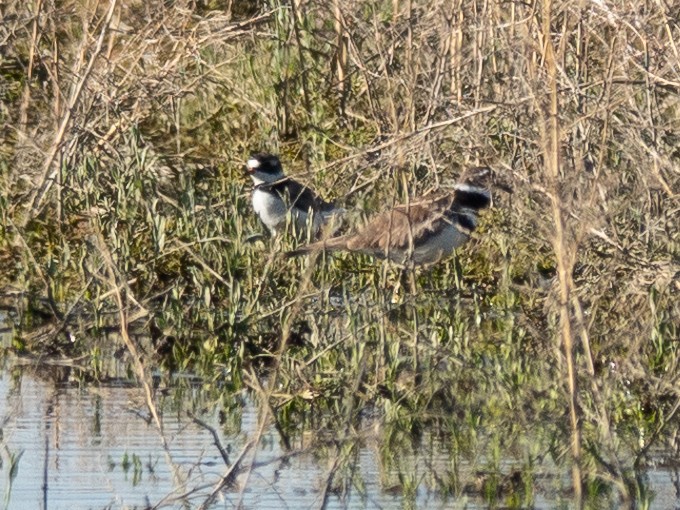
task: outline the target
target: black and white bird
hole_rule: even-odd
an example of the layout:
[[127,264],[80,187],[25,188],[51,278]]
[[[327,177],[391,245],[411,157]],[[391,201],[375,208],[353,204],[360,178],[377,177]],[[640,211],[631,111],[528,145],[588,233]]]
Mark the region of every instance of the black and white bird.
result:
[[252,196],[252,201],[255,212],[274,236],[285,227],[289,211],[299,230],[305,232],[311,217],[311,234],[316,235],[323,224],[336,215],[344,213],[344,209],[335,207],[333,203],[326,202],[317,195],[309,188],[290,178],[285,176],[280,160],[277,156],[267,153],[258,153],[250,156],[247,162],[247,171],[255,184]]
[[406,204],[397,206],[374,217],[355,233],[316,242],[287,253],[288,256],[296,256],[318,251],[346,251],[363,253],[378,258],[386,258],[400,265],[428,265],[433,264],[452,254],[454,250],[465,243],[477,226],[479,212],[491,205],[491,194],[488,187],[493,173],[487,167],[477,167],[468,170],[458,183],[454,185],[452,191],[443,193],[432,193]]

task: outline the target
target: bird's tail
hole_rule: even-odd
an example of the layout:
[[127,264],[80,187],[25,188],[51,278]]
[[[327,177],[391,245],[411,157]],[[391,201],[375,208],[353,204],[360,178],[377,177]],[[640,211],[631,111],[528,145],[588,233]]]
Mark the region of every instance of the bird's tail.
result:
[[350,236],[341,236],[339,237],[333,238],[316,242],[306,245],[285,253],[285,257],[288,258],[300,256],[321,251],[333,252],[334,251],[339,251],[347,249],[347,240]]

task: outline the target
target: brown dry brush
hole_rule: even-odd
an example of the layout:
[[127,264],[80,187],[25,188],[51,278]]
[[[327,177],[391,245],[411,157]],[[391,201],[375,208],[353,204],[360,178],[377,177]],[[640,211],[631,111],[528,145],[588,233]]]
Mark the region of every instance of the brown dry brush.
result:
[[[51,318],[32,350],[55,344],[63,332],[78,325],[90,329],[119,326],[117,295],[125,294],[127,322],[174,337],[189,322],[189,346],[248,332],[266,297],[265,277],[291,284],[273,263],[245,247],[240,238],[255,226],[238,173],[247,151],[265,148],[280,152],[289,166],[321,190],[332,190],[350,207],[374,210],[437,186],[471,164],[488,164],[513,185],[514,194],[499,199],[498,229],[476,247],[488,267],[479,270],[498,282],[500,268],[536,347],[556,360],[557,369],[545,377],[559,377],[570,413],[576,489],[582,477],[584,430],[594,430],[603,448],[590,451],[632,498],[634,487],[616,457],[616,429],[628,416],[610,403],[628,390],[642,397],[641,421],[650,413],[660,417],[650,435],[654,439],[678,424],[678,338],[680,277],[678,221],[680,102],[680,5],[655,1],[490,1],[328,2],[316,0],[284,2],[63,2],[41,0],[0,4],[0,90],[3,96],[1,149],[3,294],[5,303]],[[117,274],[96,253],[97,238],[106,239]],[[636,464],[648,453],[649,441],[636,451]],[[213,317],[213,307],[239,311]],[[23,335],[30,336],[31,319],[26,319]],[[168,318],[169,308],[183,317]]]

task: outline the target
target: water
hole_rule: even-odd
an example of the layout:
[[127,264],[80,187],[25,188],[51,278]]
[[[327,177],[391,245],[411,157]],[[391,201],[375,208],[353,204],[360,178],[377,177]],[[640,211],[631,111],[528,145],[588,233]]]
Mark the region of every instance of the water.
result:
[[[228,469],[209,430],[195,423],[186,411],[204,401],[209,410],[196,414],[216,431],[232,462],[257,434],[261,411],[247,394],[240,394],[226,416],[220,414],[224,406],[212,404],[199,387],[183,385],[180,399],[172,392],[158,401],[168,450],[164,450],[161,434],[149,419],[142,390],[121,379],[99,384],[79,383],[71,368],[21,362],[15,358],[0,364],[0,509],[65,509],[200,508],[209,498]],[[245,471],[241,471],[234,484],[220,490],[208,508],[236,508],[279,509],[322,508],[327,485],[337,488],[339,475],[329,484],[334,454],[328,454],[303,433],[295,441],[292,455],[286,455],[274,426],[267,426],[259,443],[244,456]],[[398,472],[386,470],[379,457],[381,437],[369,419],[350,465],[353,470],[344,491],[328,491],[325,509],[358,508],[380,509],[401,508],[413,503],[419,508],[488,508],[480,497],[444,498],[428,481],[434,474],[442,477],[451,464],[450,453],[435,441],[424,441],[428,446],[412,458],[401,459],[401,464],[414,470],[406,475],[418,481],[414,496],[408,498],[400,488]],[[680,509],[680,487],[677,470],[658,468],[646,472],[654,499],[650,508],[659,510]],[[536,491],[534,508],[570,507],[558,492]],[[569,485],[564,473],[553,473],[544,487]],[[12,475],[12,458],[18,467]],[[461,472],[472,466],[459,465]]]
[[[181,508],[184,502],[193,509],[205,501],[227,469],[209,431],[196,424],[185,413],[166,408],[163,413],[164,432],[168,445],[167,455],[163,450],[161,437],[156,427],[145,419],[148,413],[139,388],[120,385],[80,387],[37,375],[46,367],[35,366],[6,367],[0,374],[0,393],[2,429],[0,488],[9,509],[43,508],[54,509],[142,508]],[[277,434],[269,427],[256,451],[256,458],[247,457],[248,462],[256,462],[242,496],[240,490],[246,474],[239,475],[236,486],[221,492],[211,508],[233,508],[241,497],[245,508],[313,508],[321,505],[327,467],[310,452],[285,458]],[[363,481],[373,494],[367,499],[355,494],[343,501],[338,495],[331,498],[327,508],[344,508],[348,506],[383,508],[398,505],[398,496],[381,493],[374,455],[368,448],[360,453],[360,465],[367,475]],[[228,438],[220,433],[220,440],[234,460],[249,438],[257,432],[258,409],[245,398],[241,421],[242,430]],[[10,456],[19,456],[17,475],[10,484]],[[219,431],[217,412],[200,417]],[[177,469],[180,480],[173,474]]]

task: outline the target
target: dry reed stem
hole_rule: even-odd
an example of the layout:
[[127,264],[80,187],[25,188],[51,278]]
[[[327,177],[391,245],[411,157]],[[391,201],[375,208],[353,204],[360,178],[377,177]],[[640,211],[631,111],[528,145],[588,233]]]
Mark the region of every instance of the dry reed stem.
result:
[[[174,484],[181,485],[182,483],[179,467],[172,460],[167,439],[164,433],[163,424],[154,401],[153,391],[149,382],[149,375],[135,344],[129,335],[127,305],[124,301],[118,279],[114,260],[101,231],[97,228],[97,242],[107,270],[109,281],[117,306],[119,318],[119,330],[125,346],[132,360],[132,364],[137,378],[142,387],[144,398],[148,409],[151,414],[159,436],[166,461],[173,475]],[[125,297],[130,297],[131,291],[127,288]],[[142,307],[134,300],[138,307]]]
[[311,116],[313,111],[310,95],[310,88],[308,80],[307,60],[305,56],[303,40],[302,27],[304,20],[304,14],[301,10],[301,0],[291,0],[290,4],[292,12],[293,31],[296,42],[296,47],[301,68],[300,74],[305,108],[306,113],[310,118],[307,119],[308,124],[312,122]]
[[561,171],[561,145],[558,109],[557,66],[553,45],[551,28],[552,18],[552,0],[543,0],[542,10],[543,62],[548,79],[549,105],[541,124],[543,140],[543,149],[547,173],[552,183],[552,210],[555,233],[553,239],[554,253],[556,257],[560,299],[559,304],[561,341],[567,367],[566,379],[568,390],[568,398],[571,436],[572,480],[575,502],[578,508],[583,508],[583,479],[581,467],[582,458],[581,447],[581,416],[577,399],[578,389],[575,363],[572,327],[569,307],[572,297],[573,282],[572,278],[573,256],[577,248],[570,246],[563,215],[564,205],[561,200],[559,186]]
[[[257,441],[250,441],[245,444],[240,453],[233,463],[222,476],[219,482],[215,486],[211,493],[202,503],[198,508],[200,510],[204,510],[210,508],[220,492],[231,483],[236,475],[237,475],[245,457],[251,450],[257,446]],[[241,508],[241,502],[235,507],[237,508]]]
[[[59,169],[52,171],[52,167],[57,154],[61,148],[75,108],[80,98],[86,83],[102,50],[104,40],[107,34],[112,17],[117,4],[117,0],[110,0],[109,6],[98,37],[86,67],[72,91],[68,104],[44,162],[40,179],[35,184],[35,189],[28,201],[29,208],[22,223],[23,228],[40,212],[43,202],[53,183]],[[86,26],[83,37],[83,50],[87,45],[88,31]],[[78,75],[77,68],[73,75]]]
[[38,0],[35,7],[35,12],[33,16],[30,46],[26,81],[24,87],[23,96],[20,108],[19,119],[19,126],[23,133],[27,132],[28,112],[31,101],[31,85],[34,66],[35,55],[39,37],[38,32],[39,22],[42,8],[43,0]]
[[337,82],[337,95],[339,99],[339,114],[344,118],[346,105],[348,89],[348,54],[349,38],[344,23],[344,17],[342,14],[340,0],[333,0],[334,25],[336,36],[336,54],[333,60]]

